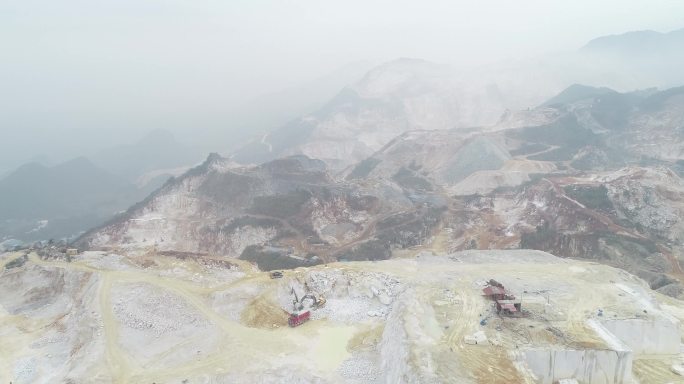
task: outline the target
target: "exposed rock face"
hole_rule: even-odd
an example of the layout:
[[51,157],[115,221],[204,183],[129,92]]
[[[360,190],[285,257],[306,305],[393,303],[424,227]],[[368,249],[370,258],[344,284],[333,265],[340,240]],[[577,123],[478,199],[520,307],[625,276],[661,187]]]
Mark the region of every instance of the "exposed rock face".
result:
[[598,180],[607,186],[610,199],[617,211],[618,215],[639,224],[656,236],[666,239],[672,243],[682,243],[682,211],[684,203],[684,180],[669,169],[636,168],[618,170]]
[[415,190],[440,190],[449,195],[466,195],[476,193],[487,193],[501,186],[516,186],[528,181],[531,174],[538,173],[545,173],[555,170],[555,165],[550,162],[534,161],[523,159],[513,159],[506,138],[499,133],[485,134],[474,131],[451,130],[447,131],[415,131],[401,135],[371,157],[344,171],[342,175],[350,180],[361,179],[390,179],[404,188]]
[[667,354],[676,354],[680,352],[680,345],[679,322],[674,319],[660,318],[662,319],[628,319],[614,320],[608,319],[602,322],[603,326],[610,332],[618,338],[635,353],[648,355]]
[[[452,230],[450,244],[453,249],[467,249],[473,245],[478,248],[531,248],[550,251],[565,257],[588,258],[622,267],[637,274],[650,282],[655,290],[677,282],[666,275],[672,273],[677,274],[681,271],[677,258],[681,251],[682,221],[684,202],[682,198],[682,180],[667,169],[626,168],[613,172],[599,173],[586,177],[549,176],[532,181],[523,186],[484,195],[458,198],[462,205],[456,209],[453,216],[446,215],[447,224]],[[679,291],[668,287],[666,291],[679,295]]]
[[[684,136],[680,132],[684,124],[682,89],[677,88],[662,92],[638,92],[622,94],[609,89],[573,86],[538,108],[527,111],[505,113],[498,124],[489,129],[408,132],[399,136],[373,155],[342,172],[348,179],[363,178],[391,177],[404,168],[433,184],[449,189],[473,174],[481,173],[476,178],[452,190],[454,194],[487,193],[496,188],[482,188],[465,186],[482,183],[510,187],[529,181],[530,173],[548,173],[559,168],[569,175],[584,172],[615,170],[638,161],[647,166],[658,165],[676,168],[683,156]],[[510,163],[511,158],[518,161]]]
[[[120,248],[141,252],[147,250],[209,253],[242,258],[255,262],[265,269],[294,267],[342,257],[348,259],[388,258],[392,247],[404,247],[418,244],[430,234],[430,229],[439,222],[439,208],[407,198],[400,187],[392,183],[338,182],[330,177],[323,162],[302,156],[290,157],[251,167],[236,167],[218,156],[210,156],[205,163],[166,185],[145,201],[111,223],[87,234],[78,241],[81,245],[94,248]],[[400,220],[391,220],[394,215],[402,215]]]
[[682,155],[677,148],[684,145],[684,136],[678,134],[681,125],[682,90],[678,88],[662,92],[651,91],[622,94],[606,88],[573,86],[540,107],[523,113],[506,113],[496,129],[487,131],[416,131],[403,134],[370,157],[342,173],[349,180],[391,179],[404,188],[416,191],[432,191],[449,196],[451,208],[443,223],[448,249],[535,248],[568,257],[589,258],[625,268],[648,280],[653,288],[674,296],[682,295],[678,282],[684,241],[683,232],[684,185],[681,176]]
[[[29,261],[25,266],[3,272],[0,281],[0,314],[4,337],[15,336],[19,339],[29,330],[33,339],[29,346],[11,342],[3,346],[3,356],[10,356],[18,362],[13,370],[3,365],[2,376],[20,383],[68,381],[77,381],[89,375],[84,373],[91,370],[102,370],[104,363],[104,354],[102,348],[105,339],[101,331],[102,322],[98,315],[88,308],[94,308],[98,305],[97,290],[99,278],[91,273],[37,265]],[[31,319],[45,325],[35,329],[26,325],[22,319]],[[32,355],[27,355],[27,351],[31,351]]]
[[604,384],[628,384],[633,382],[631,374],[633,357],[631,351],[593,350],[529,350],[525,352],[527,364],[538,378],[537,383],[542,384],[553,384],[560,379],[575,378],[581,383]]
[[357,83],[344,89],[324,107],[271,133],[264,138],[251,144],[236,154],[236,159],[245,162],[260,162],[287,155],[300,154],[323,160],[333,169],[342,169],[371,155],[402,133],[413,130],[432,130],[459,129],[493,124],[504,109],[501,95],[491,89],[469,85],[459,80],[449,68],[420,60],[410,59],[400,59],[380,66],[371,71]]
[[[247,168],[216,157],[169,184],[117,222],[86,235],[81,241],[95,247],[117,247],[215,253],[254,261],[263,269],[291,267],[334,260],[384,259],[391,256],[394,249],[427,245],[434,241],[444,250],[533,247],[567,257],[587,258],[619,266],[639,275],[660,291],[677,297],[683,293],[678,281],[684,238],[684,186],[678,168],[684,159],[670,149],[661,153],[655,149],[681,146],[683,138],[676,134],[681,118],[681,90],[636,92],[623,94],[604,88],[574,86],[534,110],[507,113],[493,129],[417,130],[402,133],[368,157],[338,173],[329,173],[326,162],[299,155]],[[400,94],[420,95],[430,82],[422,72],[414,78],[412,66],[406,63],[371,74],[356,90],[365,97],[387,97]]]

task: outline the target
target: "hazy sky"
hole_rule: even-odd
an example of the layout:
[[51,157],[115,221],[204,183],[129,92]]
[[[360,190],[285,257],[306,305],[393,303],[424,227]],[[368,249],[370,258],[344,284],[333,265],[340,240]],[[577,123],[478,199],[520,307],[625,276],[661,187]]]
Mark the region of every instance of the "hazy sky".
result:
[[3,141],[12,140],[15,144],[0,157],[0,171],[7,167],[11,158],[26,158],[42,153],[57,153],[49,146],[60,146],[80,155],[100,137],[108,143],[136,141],[145,131],[159,128],[186,131],[210,125],[220,126],[226,110],[251,97],[303,83],[356,60],[380,62],[399,57],[417,57],[439,62],[464,65],[556,51],[575,50],[595,36],[645,29],[667,31],[684,27],[684,0],[517,0],[440,1],[362,0],[329,1],[225,0],[0,0],[0,131]]

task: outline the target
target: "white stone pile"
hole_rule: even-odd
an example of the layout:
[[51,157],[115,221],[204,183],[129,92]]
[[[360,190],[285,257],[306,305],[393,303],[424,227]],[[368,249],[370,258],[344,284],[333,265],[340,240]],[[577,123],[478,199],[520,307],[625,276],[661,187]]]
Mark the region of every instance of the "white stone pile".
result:
[[114,312],[118,320],[126,327],[133,329],[151,332],[155,337],[159,337],[167,333],[175,331],[187,326],[202,327],[207,326],[207,321],[186,304],[182,299],[168,292],[159,292],[143,285],[136,285],[129,287],[125,296],[119,297],[113,306]]
[[344,361],[339,367],[338,370],[339,374],[347,380],[344,382],[357,383],[366,383],[377,382],[379,373],[377,365],[371,360],[360,356],[358,357],[353,357]]
[[390,311],[396,296],[404,290],[404,285],[398,280],[384,273],[349,271],[338,269],[313,270],[296,280],[292,280],[284,283],[280,288],[278,294],[278,302],[284,310],[292,310],[292,300],[291,289],[295,290],[300,299],[307,291],[326,298],[326,305],[312,312],[313,319],[324,319],[348,323],[360,322],[372,318],[386,318]]
[[28,383],[33,381],[36,375],[36,357],[29,357],[27,358],[23,358],[19,360],[15,363],[14,372],[14,376],[16,381],[20,382],[24,382]]

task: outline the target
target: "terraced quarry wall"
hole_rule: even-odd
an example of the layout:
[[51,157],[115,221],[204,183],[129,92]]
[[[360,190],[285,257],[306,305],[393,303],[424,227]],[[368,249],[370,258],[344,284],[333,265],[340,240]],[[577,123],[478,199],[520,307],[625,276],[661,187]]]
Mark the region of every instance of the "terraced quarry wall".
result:
[[526,361],[529,368],[537,378],[537,384],[553,384],[562,379],[575,379],[581,384],[627,384],[633,382],[631,373],[632,369],[633,357],[632,351],[623,351],[590,349],[584,350],[550,349],[533,349],[524,352]]
[[630,319],[608,320],[602,321],[602,326],[618,338],[636,354],[676,354],[680,352],[680,338],[679,325],[677,321],[673,319],[664,318],[652,319]]

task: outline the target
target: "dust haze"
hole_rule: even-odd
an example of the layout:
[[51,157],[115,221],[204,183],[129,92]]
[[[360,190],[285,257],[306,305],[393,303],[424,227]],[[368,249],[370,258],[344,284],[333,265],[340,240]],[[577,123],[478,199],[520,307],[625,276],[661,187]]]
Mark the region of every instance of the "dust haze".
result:
[[684,113],[684,2],[671,0],[373,1],[177,0],[5,0],[0,3],[0,376],[2,383],[265,383],[646,384],[681,383],[684,372]]
[[[684,5],[676,1],[534,1],[500,2],[431,1],[426,3],[403,1],[347,1],[339,3],[258,1],[115,1],[62,1],[8,0],[0,4],[0,128],[6,143],[0,155],[0,172],[5,173],[30,160],[52,165],[80,156],[92,156],[115,145],[133,144],[155,129],[171,131],[180,142],[198,148],[198,153],[229,152],[244,141],[315,109],[322,99],[328,99],[376,65],[401,57],[419,58],[460,68],[500,67],[553,54],[572,53],[597,36],[647,29],[664,32],[679,28]],[[264,100],[276,100],[264,107]]]

